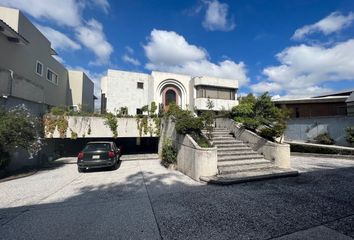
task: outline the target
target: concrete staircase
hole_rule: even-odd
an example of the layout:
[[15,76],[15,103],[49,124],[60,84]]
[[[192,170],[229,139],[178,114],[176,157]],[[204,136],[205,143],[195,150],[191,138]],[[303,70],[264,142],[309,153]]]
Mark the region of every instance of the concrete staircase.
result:
[[218,165],[219,174],[212,177],[201,177],[201,180],[217,184],[229,184],[273,178],[293,176],[298,175],[298,172],[290,169],[285,169],[277,168],[271,161],[264,159],[265,158],[243,142],[234,138],[227,129],[215,128],[212,134],[212,144],[217,147]]

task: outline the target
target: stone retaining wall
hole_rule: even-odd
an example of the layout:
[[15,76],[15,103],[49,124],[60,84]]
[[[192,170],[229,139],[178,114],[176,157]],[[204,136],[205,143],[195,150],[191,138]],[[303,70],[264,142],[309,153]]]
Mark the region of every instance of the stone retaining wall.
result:
[[239,124],[230,119],[222,118],[216,118],[216,128],[227,128],[230,132],[234,134],[235,137],[251,147],[255,151],[264,156],[264,158],[273,162],[280,168],[291,168],[290,157],[290,148],[289,144],[280,144],[269,141],[248,130],[244,128]]
[[176,132],[175,127],[175,123],[170,119],[163,119],[161,127],[161,133],[159,145],[159,153],[161,157],[163,143],[166,138],[171,139],[174,147],[177,151],[177,169],[188,176],[195,180],[199,181],[201,176],[212,176],[218,174],[217,163],[217,147],[207,148],[202,148],[195,142],[191,136],[187,135],[181,135]]

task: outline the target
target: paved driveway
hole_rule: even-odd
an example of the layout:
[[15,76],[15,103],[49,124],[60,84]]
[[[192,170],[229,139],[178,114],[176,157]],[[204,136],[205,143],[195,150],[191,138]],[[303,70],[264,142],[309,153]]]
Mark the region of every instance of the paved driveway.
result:
[[269,239],[273,238],[286,239],[351,239],[354,235],[354,161],[350,160],[293,157],[294,167],[303,172],[299,177],[241,184],[229,186],[217,186],[201,184],[194,181],[176,171],[167,170],[159,165],[157,160],[123,162],[117,171],[100,171],[78,174],[75,164],[67,164],[24,178],[0,183],[0,239]]

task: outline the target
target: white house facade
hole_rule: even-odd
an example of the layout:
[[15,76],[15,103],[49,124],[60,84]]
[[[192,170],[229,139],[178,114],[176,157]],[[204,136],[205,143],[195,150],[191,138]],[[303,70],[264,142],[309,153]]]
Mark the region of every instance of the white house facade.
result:
[[200,111],[208,109],[207,104],[208,98],[213,102],[214,106],[213,111],[229,110],[234,106],[238,105],[237,97],[238,83],[237,79],[226,79],[204,76],[194,76],[171,73],[154,71],[150,74],[113,70],[109,69],[106,76],[101,79],[101,88],[102,92],[101,105],[102,112],[114,112],[123,107],[127,107],[129,116],[141,113],[141,107],[145,105],[149,105],[154,102],[162,109],[166,110],[169,103],[173,102],[185,109]]

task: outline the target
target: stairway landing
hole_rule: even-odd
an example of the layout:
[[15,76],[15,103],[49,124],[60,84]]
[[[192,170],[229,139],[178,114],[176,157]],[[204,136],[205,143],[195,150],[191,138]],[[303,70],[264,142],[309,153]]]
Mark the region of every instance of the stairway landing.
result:
[[294,170],[278,168],[274,163],[268,160],[264,159],[263,155],[259,154],[246,144],[240,140],[234,138],[227,129],[219,128],[215,128],[212,134],[212,144],[217,147],[218,165],[218,169],[219,173],[215,176],[209,177],[200,177],[201,180],[209,183],[226,185],[227,184],[232,184],[252,181],[256,181],[274,178],[298,176],[298,172]]

